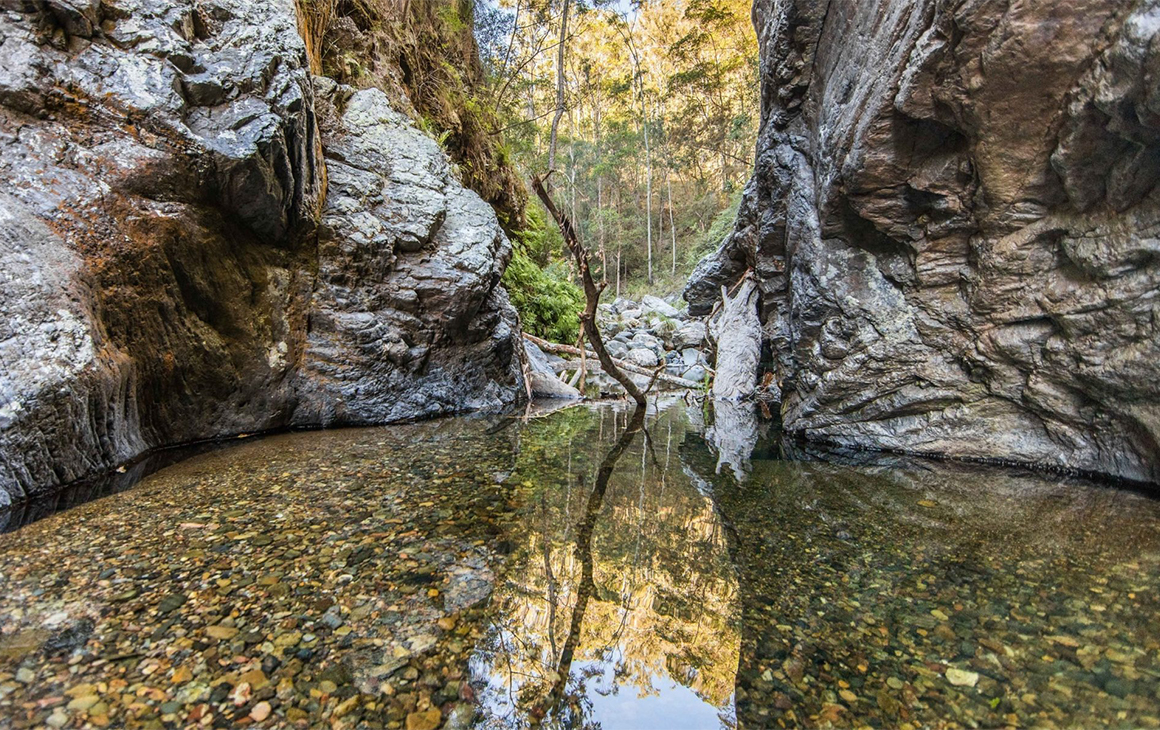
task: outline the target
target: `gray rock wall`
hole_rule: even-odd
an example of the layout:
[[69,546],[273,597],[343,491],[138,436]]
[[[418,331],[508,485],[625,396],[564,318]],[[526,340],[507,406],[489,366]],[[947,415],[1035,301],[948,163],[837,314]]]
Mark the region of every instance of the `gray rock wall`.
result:
[[811,438],[858,446],[1048,464],[1160,482],[1160,211],[1160,51],[1155,40],[1160,24],[1160,2],[1091,0],[1063,3],[1010,3],[997,0],[757,0],[754,12],[762,49],[763,119],[756,166],[734,231],[718,252],[701,263],[686,292],[693,312],[707,311],[720,288],[752,267],[759,279],[767,364],[780,380],[784,426]]
[[309,75],[292,0],[207,0],[199,3],[108,0],[99,3],[5,0],[0,2],[0,178],[7,181],[0,204],[0,503],[88,476],[162,445],[288,426],[381,422],[510,404],[522,394],[515,313],[498,283],[511,250],[488,206],[456,181],[440,148],[395,112],[380,91],[353,92]]

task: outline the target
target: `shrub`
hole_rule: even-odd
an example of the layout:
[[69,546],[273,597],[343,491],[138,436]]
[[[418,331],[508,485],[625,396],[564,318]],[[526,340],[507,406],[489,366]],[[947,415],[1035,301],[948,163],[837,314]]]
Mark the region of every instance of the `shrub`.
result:
[[559,232],[547,223],[545,214],[539,206],[528,206],[525,227],[513,233],[513,257],[503,277],[503,281],[522,320],[525,331],[542,338],[568,344],[574,343],[579,335],[579,314],[584,306],[584,297],[580,288],[570,280],[566,268],[557,258],[562,252],[563,243]]
[[562,266],[554,264],[542,269],[516,246],[512,259],[503,277],[503,282],[509,292],[513,304],[520,314],[525,331],[547,340],[569,344],[576,342],[580,330],[579,313],[584,305],[583,293],[577,286],[568,280]]

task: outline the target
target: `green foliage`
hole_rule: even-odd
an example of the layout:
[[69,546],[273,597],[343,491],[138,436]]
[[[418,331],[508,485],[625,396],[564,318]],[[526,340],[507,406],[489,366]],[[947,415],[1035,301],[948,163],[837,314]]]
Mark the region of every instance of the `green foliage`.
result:
[[715,216],[708,230],[704,236],[686,251],[686,260],[688,264],[695,265],[700,259],[716,250],[727,235],[733,231],[743,195],[743,188],[738,187],[731,195],[729,205]]
[[[608,295],[678,292],[700,255],[715,248],[732,224],[736,193],[750,173],[760,105],[757,42],[750,20],[751,0],[651,0],[628,3],[585,2],[589,9],[570,15],[564,51],[564,114],[558,119],[552,187],[558,207],[572,219],[580,238],[591,253],[593,274],[608,281]],[[528,174],[546,173],[558,86],[557,43],[563,3],[558,0],[527,0],[477,5],[477,33],[487,81],[480,93],[481,105],[493,113],[503,152],[496,156]],[[553,243],[528,241],[524,253],[544,268],[552,259]]]
[[537,202],[525,210],[526,224],[523,228],[513,233],[513,240],[517,248],[522,249],[523,253],[541,268],[547,267],[551,261],[564,255],[564,245],[562,237],[557,228],[547,222],[547,214]]
[[562,253],[563,242],[558,231],[547,224],[546,215],[539,206],[529,206],[526,212],[526,226],[513,233],[513,257],[503,276],[503,283],[508,290],[513,304],[520,314],[525,331],[548,340],[570,344],[576,341],[580,330],[579,315],[584,305],[584,297],[580,288],[570,281],[565,267],[558,261],[551,261],[556,255]]
[[558,264],[542,269],[517,248],[503,278],[503,282],[509,292],[513,304],[521,316],[524,330],[539,337],[557,342],[574,343],[579,335],[579,313],[583,307],[583,294],[577,286],[568,281]]

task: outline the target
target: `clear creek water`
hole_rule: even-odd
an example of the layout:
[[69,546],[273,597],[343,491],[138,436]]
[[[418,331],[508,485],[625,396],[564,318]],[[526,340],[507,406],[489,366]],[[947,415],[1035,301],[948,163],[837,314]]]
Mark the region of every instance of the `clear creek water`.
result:
[[461,418],[390,427],[290,434],[247,440],[167,466],[129,489],[78,505],[0,535],[0,727],[95,727],[562,728],[645,730],[756,728],[1160,727],[1160,502],[1133,491],[1014,469],[902,459],[816,455],[744,432],[747,414],[720,414],[731,428],[706,428],[698,411],[674,400],[641,416],[619,405],[581,406],[534,418]]

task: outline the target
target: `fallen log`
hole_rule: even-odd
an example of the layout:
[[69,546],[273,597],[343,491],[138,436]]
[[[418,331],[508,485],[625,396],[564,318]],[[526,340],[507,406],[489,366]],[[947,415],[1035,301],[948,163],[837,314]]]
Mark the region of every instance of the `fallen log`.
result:
[[[703,386],[699,383],[649,369],[621,359],[610,358],[615,365],[624,371],[651,378],[655,377],[656,381],[689,389],[700,390]],[[523,333],[524,337],[544,351],[556,354],[565,354],[577,357],[582,356],[582,350],[576,347],[550,342],[527,333]],[[597,356],[589,350],[586,354],[587,358]]]

